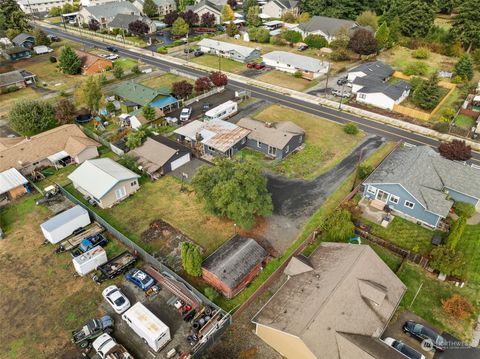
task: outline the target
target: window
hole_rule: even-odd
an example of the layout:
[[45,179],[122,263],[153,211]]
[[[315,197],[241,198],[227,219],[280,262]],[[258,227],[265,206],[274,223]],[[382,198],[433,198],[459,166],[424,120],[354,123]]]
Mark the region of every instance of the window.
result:
[[135,181],[134,180],[131,184],[132,187],[136,185],[138,183]]
[[415,205],[414,203],[407,200],[404,202],[404,206],[408,208],[413,209]]
[[399,197],[394,195],[390,195],[390,200],[389,198],[390,202],[391,202],[395,204],[398,204],[399,202]]
[[299,142],[301,145],[303,138],[303,136],[300,136],[299,138]]
[[376,188],[372,186],[368,186],[367,191],[369,193],[375,195],[376,193]]
[[268,149],[268,154],[274,156],[276,155],[276,148],[271,146],[269,146]]
[[261,148],[262,147],[262,143],[259,141],[257,141],[257,147]]
[[285,149],[285,153],[288,153],[289,151],[289,145],[287,145]]
[[360,99],[366,99],[366,95],[361,93],[359,93],[358,96]]
[[126,195],[126,191],[124,187],[122,187],[115,190],[115,193],[117,200],[124,198]]

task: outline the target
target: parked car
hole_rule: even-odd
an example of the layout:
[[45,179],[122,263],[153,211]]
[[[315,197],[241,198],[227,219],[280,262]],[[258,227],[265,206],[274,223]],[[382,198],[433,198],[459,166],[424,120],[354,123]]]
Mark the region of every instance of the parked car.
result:
[[260,70],[264,69],[266,67],[264,63],[256,63],[254,66],[255,69]]
[[351,93],[348,91],[343,91],[334,89],[331,91],[332,95],[344,98],[347,98],[351,96]]
[[204,52],[200,50],[196,50],[194,53],[195,58],[196,57],[199,57],[205,54],[204,53]]
[[183,108],[180,114],[180,120],[181,122],[188,121],[190,117],[192,112],[192,108],[188,107],[184,107],[186,108]]
[[106,315],[99,319],[92,319],[87,322],[83,327],[72,332],[72,343],[73,343],[82,348],[86,348],[89,347],[92,341],[99,336],[105,333],[109,334],[113,332],[114,322],[110,316]]
[[308,49],[308,45],[304,44],[300,45],[299,45],[297,49],[299,51],[304,51]]
[[178,124],[178,119],[175,117],[171,117],[167,116],[166,118],[165,116],[165,121],[166,121],[168,125],[174,125]]
[[48,37],[47,38],[51,40],[49,41],[56,42],[57,42],[61,40],[58,36],[50,34],[46,36]]
[[407,357],[411,359],[425,359],[425,356],[411,347],[404,343],[400,341],[395,340],[394,338],[388,337],[382,340],[388,345],[395,349]]
[[426,341],[424,340],[430,341],[433,348],[440,351],[445,351],[447,343],[445,339],[432,329],[414,321],[409,320],[404,323],[403,327],[403,331],[409,335],[413,336],[421,341]]
[[207,112],[210,108],[210,104],[208,103],[203,103],[202,106],[202,110],[203,112]]
[[342,77],[337,80],[337,85],[342,86],[348,83],[348,81],[346,77]]
[[112,307],[116,313],[121,314],[130,308],[130,302],[128,299],[120,290],[116,285],[111,285],[103,290],[102,295],[105,299]]
[[108,54],[105,58],[109,60],[115,60],[119,58],[119,55],[115,54]]
[[118,49],[112,46],[107,46],[106,49],[111,52],[116,53],[118,52]]
[[78,246],[71,251],[71,253],[72,257],[76,257],[88,251],[97,246],[101,246],[103,247],[108,243],[108,239],[103,235],[101,234],[97,234],[86,238],[82,240]]
[[155,284],[155,280],[149,275],[141,270],[137,268],[133,268],[126,273],[125,276],[126,279],[131,282],[144,291],[146,291],[150,288]]
[[247,68],[255,68],[256,63],[247,63]]

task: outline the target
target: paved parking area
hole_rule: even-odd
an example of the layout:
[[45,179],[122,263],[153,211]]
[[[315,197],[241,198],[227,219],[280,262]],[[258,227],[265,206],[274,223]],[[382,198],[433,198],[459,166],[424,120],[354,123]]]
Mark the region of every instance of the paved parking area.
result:
[[211,166],[211,164],[203,160],[196,158],[192,158],[189,162],[185,164],[173,171],[168,174],[181,180],[183,179],[183,174],[187,174],[186,181],[186,182],[190,182],[193,178],[200,167],[205,166]]

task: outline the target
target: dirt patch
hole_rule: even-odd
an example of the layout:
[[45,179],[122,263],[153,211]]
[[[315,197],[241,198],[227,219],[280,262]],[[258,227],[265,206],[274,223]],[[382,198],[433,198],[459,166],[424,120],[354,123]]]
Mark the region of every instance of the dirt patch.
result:
[[[154,257],[160,260],[161,262],[177,272],[182,271],[181,252],[181,242],[189,242],[194,243],[191,239],[176,229],[166,222],[160,219],[150,222],[149,228],[141,234],[141,240],[146,243],[157,241],[161,242],[162,244],[158,250],[153,253]],[[200,247],[202,254],[204,249]]]

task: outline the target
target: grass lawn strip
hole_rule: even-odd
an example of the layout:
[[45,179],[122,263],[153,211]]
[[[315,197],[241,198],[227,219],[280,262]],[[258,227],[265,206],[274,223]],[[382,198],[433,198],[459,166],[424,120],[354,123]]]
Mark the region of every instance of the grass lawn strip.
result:
[[295,77],[291,74],[284,72],[272,70],[258,76],[254,79],[260,81],[279,86],[287,88],[298,91],[304,91],[318,84],[317,80],[310,81],[305,79]]
[[183,81],[184,80],[192,84],[194,83],[194,80],[170,73],[167,73],[160,76],[150,78],[141,82],[141,84],[154,88],[167,88],[171,90],[172,88],[172,84],[175,82]]
[[237,74],[247,70],[246,64],[240,62],[225,58],[221,58],[213,55],[205,54],[202,56],[200,56],[193,59],[190,61],[198,64],[212,68],[214,70],[218,71],[220,65],[221,71],[223,71]]
[[457,245],[456,250],[462,253],[465,259],[464,271],[466,280],[479,288],[480,288],[480,224],[475,225],[467,225],[463,234]]
[[135,60],[127,58],[119,58],[121,59],[114,60],[113,63],[115,67],[121,67],[124,71],[129,70],[135,66],[139,65],[137,64],[139,63]]

